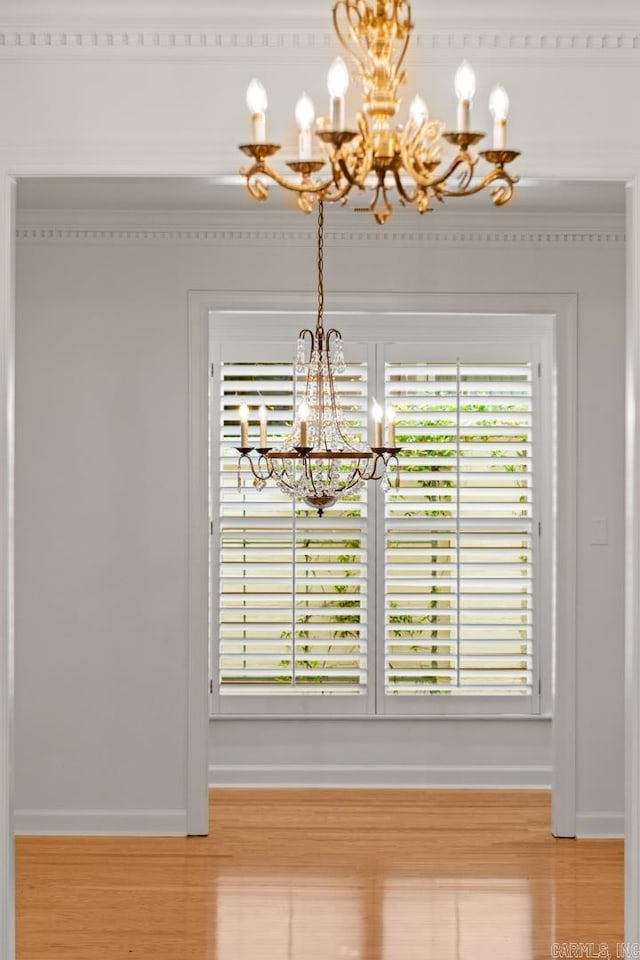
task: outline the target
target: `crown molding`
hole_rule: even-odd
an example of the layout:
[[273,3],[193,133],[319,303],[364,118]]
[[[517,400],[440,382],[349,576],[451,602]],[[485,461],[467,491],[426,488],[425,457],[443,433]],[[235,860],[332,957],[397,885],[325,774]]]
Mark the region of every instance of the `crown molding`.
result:
[[[330,26],[330,16],[264,17],[264,10],[252,18],[222,19],[148,18],[91,19],[60,22],[44,17],[37,20],[0,18],[0,60],[81,57],[140,59],[204,60],[218,64],[226,62],[273,60],[274,55],[291,62],[325,59],[337,50],[337,40]],[[472,51],[474,57],[513,60],[525,56],[535,59],[556,59],[561,56],[611,59],[618,63],[621,55],[640,60],[640,18],[616,23],[607,20],[581,19],[579,27],[573,22],[552,19],[516,21],[506,26],[504,19],[494,20],[441,18],[428,20],[428,29],[416,28],[408,59],[422,59],[426,52],[431,60],[456,56],[462,51]]]
[[[278,213],[267,217],[241,211],[52,211],[30,210],[18,214],[17,239],[20,244],[92,243],[244,245],[279,244],[285,245],[314,244],[316,240],[316,222],[298,213]],[[339,246],[368,245],[424,247],[443,246],[511,246],[515,244],[537,247],[571,247],[622,246],[625,242],[624,216],[519,214],[516,218],[504,213],[443,215],[395,214],[390,225],[381,228],[346,210],[331,217],[324,233],[331,244]]]
[[[93,22],[123,19],[153,22],[165,22],[171,18],[194,21],[213,18],[211,0],[3,0],[2,7],[4,18],[15,21],[20,19],[35,22],[47,19],[58,22],[79,19],[79,10],[82,18]],[[550,22],[575,23],[577,7],[575,0],[518,0],[517,5],[511,0],[483,0],[481,17],[522,22],[536,18]],[[456,19],[461,23],[478,19],[478,4],[477,0],[444,0],[411,0],[416,21],[427,20]],[[292,19],[309,21],[329,17],[333,0],[270,0],[267,18],[279,20]],[[265,18],[265,0],[234,0],[233,6],[227,8],[235,19],[252,20],[261,23]],[[611,22],[632,19],[631,9],[635,5],[629,0],[607,0],[606,14]],[[602,0],[580,0],[579,8],[580,20],[591,22],[604,20]],[[221,4],[216,4],[216,20],[230,19],[229,13],[223,13]]]

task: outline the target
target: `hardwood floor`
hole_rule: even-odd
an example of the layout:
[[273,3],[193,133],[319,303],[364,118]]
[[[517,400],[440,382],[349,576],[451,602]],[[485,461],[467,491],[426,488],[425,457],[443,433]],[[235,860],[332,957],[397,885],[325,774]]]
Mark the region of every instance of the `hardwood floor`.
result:
[[182,839],[88,838],[19,838],[17,842],[17,920],[18,960],[329,960],[549,960],[552,943],[607,944],[612,959],[623,936],[623,854],[621,841],[556,840],[550,836],[550,801],[547,792],[340,790],[217,790],[211,794],[209,837]]

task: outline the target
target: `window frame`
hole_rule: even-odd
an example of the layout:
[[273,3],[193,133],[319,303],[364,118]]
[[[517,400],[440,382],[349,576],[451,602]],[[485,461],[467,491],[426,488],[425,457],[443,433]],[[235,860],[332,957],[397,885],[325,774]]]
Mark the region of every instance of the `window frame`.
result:
[[309,310],[209,310],[212,375],[210,383],[210,507],[212,542],[210,577],[210,675],[213,679],[210,701],[211,716],[325,717],[380,718],[429,716],[434,717],[532,717],[550,714],[552,693],[553,633],[553,508],[556,462],[552,439],[555,435],[555,369],[553,316],[547,314],[511,313],[454,313],[390,310],[375,312],[356,310],[326,311],[327,321],[342,330],[347,351],[350,343],[369,344],[369,396],[384,387],[384,351],[396,344],[427,345],[441,355],[458,343],[468,353],[475,346],[485,354],[489,343],[502,350],[508,343],[528,353],[532,363],[534,424],[534,525],[541,524],[542,536],[534,536],[534,579],[533,694],[524,697],[456,695],[452,697],[392,696],[384,694],[384,564],[374,562],[383,528],[384,498],[379,490],[370,491],[368,514],[370,629],[368,656],[368,692],[362,696],[282,695],[220,696],[217,686],[217,651],[215,647],[216,559],[218,528],[216,489],[217,479],[211,435],[213,407],[219,394],[220,343],[252,337],[267,329],[270,343],[282,343],[293,356],[298,328],[314,324],[315,313]]

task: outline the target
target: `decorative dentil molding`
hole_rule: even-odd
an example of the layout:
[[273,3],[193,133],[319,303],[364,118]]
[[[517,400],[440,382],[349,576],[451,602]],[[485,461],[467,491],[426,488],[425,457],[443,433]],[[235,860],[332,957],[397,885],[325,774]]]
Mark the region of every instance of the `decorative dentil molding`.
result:
[[[220,212],[144,211],[44,211],[28,210],[18,216],[17,239],[20,244],[62,243],[203,244],[216,245],[279,244],[284,245],[313,244],[315,240],[315,224],[301,213],[275,213],[266,219],[245,212],[225,210]],[[387,228],[380,228],[368,222],[359,225],[359,215],[344,210],[326,229],[327,240],[334,245],[350,246],[357,245],[427,247],[452,245],[487,246],[523,245],[532,246],[571,246],[584,248],[625,244],[624,216],[518,214],[517,219],[502,211],[491,211],[487,214],[451,215],[435,213],[421,217],[413,211],[398,214]]]
[[[328,15],[322,19],[276,20],[231,24],[214,21],[172,22],[152,26],[147,22],[130,23],[38,24],[0,22],[0,59],[55,55],[152,56],[193,59],[202,58],[215,61],[258,57],[276,52],[288,59],[330,56],[336,48],[336,39],[330,28]],[[475,21],[467,22],[437,20],[428,22],[423,30],[416,30],[410,56],[466,51],[511,54],[594,54],[627,52],[640,56],[640,20],[618,25],[601,21],[578,27],[542,21],[505,27],[504,23]]]
[[[206,230],[132,230],[60,228],[44,227],[40,228],[22,228],[17,231],[18,243],[153,243],[235,244],[276,243],[286,244],[311,243],[315,237],[315,231],[275,230],[235,230],[231,228]],[[610,234],[526,231],[458,231],[400,232],[388,231],[377,234],[367,231],[338,231],[326,230],[327,239],[334,245],[373,244],[379,245],[398,244],[413,246],[472,245],[506,245],[519,244],[548,246],[553,245],[590,246],[624,244],[625,234]]]

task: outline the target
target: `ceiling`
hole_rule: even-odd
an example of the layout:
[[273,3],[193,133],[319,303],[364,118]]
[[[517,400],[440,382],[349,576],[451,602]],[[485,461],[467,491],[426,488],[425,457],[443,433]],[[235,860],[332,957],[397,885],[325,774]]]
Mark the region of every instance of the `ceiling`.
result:
[[[211,179],[130,179],[124,178],[96,179],[23,179],[18,184],[18,211],[119,211],[151,213],[157,211],[213,213],[217,211],[249,211],[257,207],[238,177]],[[625,208],[625,187],[620,181],[548,181],[523,179],[517,188],[516,195],[507,209],[511,214],[623,215]],[[460,214],[472,209],[477,212],[489,211],[493,206],[486,191],[458,203],[451,199],[446,205],[446,211]],[[294,198],[277,188],[273,188],[268,203],[274,210],[284,210],[294,205]]]

